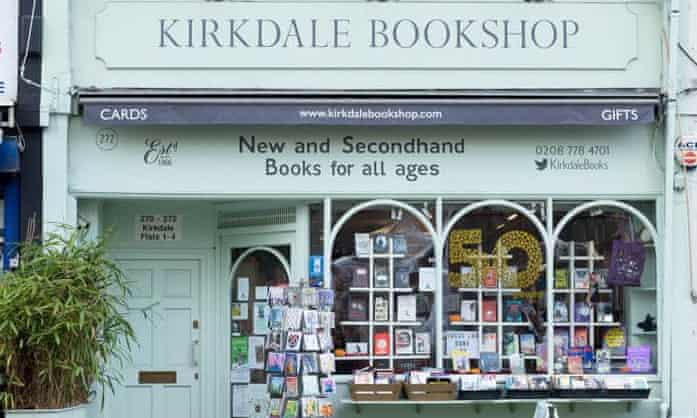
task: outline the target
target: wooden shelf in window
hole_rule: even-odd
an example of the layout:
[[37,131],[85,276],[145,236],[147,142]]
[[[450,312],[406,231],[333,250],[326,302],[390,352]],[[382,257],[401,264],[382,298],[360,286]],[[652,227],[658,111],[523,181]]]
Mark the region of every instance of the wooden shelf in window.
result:
[[517,288],[458,288],[458,293],[500,293],[517,293],[521,292],[521,289]]
[[584,327],[617,327],[623,325],[619,322],[572,322],[574,323],[568,322],[554,322],[552,326],[567,327],[573,326]]
[[414,292],[414,288],[366,288],[353,287],[349,288],[349,292],[366,293],[371,293],[369,292],[378,293],[410,293]]
[[[577,289],[553,289],[553,293],[565,294],[572,293],[587,293],[591,290],[590,289],[586,289],[581,288]],[[602,294],[611,294],[613,291],[613,289],[599,289],[598,292]]]
[[417,321],[356,321],[342,321],[339,325],[346,326],[368,326],[372,324],[374,326],[421,326],[423,322]]

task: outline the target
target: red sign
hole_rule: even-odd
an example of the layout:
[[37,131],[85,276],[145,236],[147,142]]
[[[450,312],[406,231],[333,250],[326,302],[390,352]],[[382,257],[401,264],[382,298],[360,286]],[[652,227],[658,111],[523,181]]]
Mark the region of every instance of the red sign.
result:
[[693,136],[683,136],[677,141],[675,147],[675,153],[678,163],[687,168],[692,168],[697,167],[697,137]]

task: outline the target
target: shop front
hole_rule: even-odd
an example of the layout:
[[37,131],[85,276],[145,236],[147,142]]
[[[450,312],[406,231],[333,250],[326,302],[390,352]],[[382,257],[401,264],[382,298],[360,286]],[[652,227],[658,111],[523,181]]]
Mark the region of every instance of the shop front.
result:
[[[532,414],[539,399],[548,400],[564,415],[666,417],[671,398],[670,333],[663,328],[671,298],[664,279],[664,194],[659,5],[648,3],[432,4],[280,3],[84,2],[72,11],[53,5],[46,10],[77,24],[70,40],[89,47],[74,50],[71,83],[80,87],[70,114],[55,115],[58,165],[63,164],[65,195],[55,200],[64,214],[100,233],[110,232],[112,253],[133,282],[130,317],[140,339],[132,363],[123,370],[124,382],[109,399],[104,414],[110,417],[224,417],[293,416],[287,401],[298,399],[302,417],[306,399],[330,399],[332,405],[309,415],[366,416],[433,414]],[[306,332],[275,329],[267,307],[279,288],[294,289],[312,284],[334,291],[331,311],[334,324],[326,350],[312,347]],[[456,389],[450,400],[360,393],[354,384],[426,384],[447,372]],[[334,373],[315,373],[303,353],[333,352]],[[302,368],[274,370],[277,350],[296,351]],[[271,412],[255,409],[269,390]],[[301,332],[302,345],[290,348],[294,332]],[[131,31],[113,31],[128,20]]]

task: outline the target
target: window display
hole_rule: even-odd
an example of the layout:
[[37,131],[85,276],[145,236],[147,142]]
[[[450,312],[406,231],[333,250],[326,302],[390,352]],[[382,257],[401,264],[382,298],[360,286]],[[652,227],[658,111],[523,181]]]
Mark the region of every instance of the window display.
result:
[[[656,281],[654,244],[644,225],[633,215],[619,208],[607,207],[596,207],[570,218],[560,231],[555,247],[555,285],[552,290],[555,309],[553,320],[556,335],[563,335],[569,343],[555,351],[555,373],[600,373],[652,373],[656,372],[655,353],[657,342],[655,327],[648,332],[641,329],[646,316],[656,318]],[[555,223],[560,222],[575,205],[560,203],[554,206]],[[585,351],[586,360],[582,368],[578,368],[574,353]],[[559,312],[568,311],[569,316],[556,315],[558,306]],[[642,360],[635,362],[637,353],[642,353]],[[556,279],[567,275],[571,279],[566,281]]]
[[[338,373],[353,374],[362,390],[351,390],[354,395],[369,393],[377,375],[382,385],[428,384],[442,378],[458,380],[457,387],[469,393],[463,399],[483,399],[487,397],[578,397],[594,393],[604,396],[648,397],[646,376],[658,373],[657,289],[654,218],[655,203],[648,201],[597,206],[580,202],[532,200],[486,204],[445,201],[433,206],[429,201],[388,204],[333,201],[331,225],[331,285],[337,296],[337,331],[334,338]],[[456,375],[465,372],[475,375]]]
[[470,356],[474,365],[482,368],[481,356],[486,354],[489,359],[494,352],[501,363],[497,368],[500,372],[512,372],[511,358],[519,355],[522,359],[522,368],[529,373],[545,372],[540,366],[542,359],[537,359],[537,346],[546,344],[544,326],[546,311],[544,292],[546,276],[543,267],[543,255],[544,241],[535,227],[527,218],[536,214],[523,214],[506,207],[487,207],[459,216],[458,212],[467,204],[445,204],[445,216],[454,222],[448,232],[444,253],[444,270],[443,291],[445,299],[454,299],[460,307],[459,311],[452,306],[445,306],[446,341],[444,354],[445,368],[449,367],[452,354],[447,339],[454,333],[471,335],[478,343],[477,349],[470,348]]
[[335,340],[339,373],[348,373],[366,366],[406,369],[435,365],[432,340],[434,292],[436,288],[436,274],[433,258],[433,240],[419,219],[399,208],[387,207],[374,207],[357,212],[342,225],[333,243],[332,284],[337,296],[337,329]]

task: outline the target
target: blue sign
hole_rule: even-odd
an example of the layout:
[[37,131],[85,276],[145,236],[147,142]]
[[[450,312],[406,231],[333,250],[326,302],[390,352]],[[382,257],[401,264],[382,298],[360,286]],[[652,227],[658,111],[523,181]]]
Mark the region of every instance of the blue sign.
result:
[[324,256],[310,256],[309,261],[309,281],[311,286],[316,287],[323,287]]

